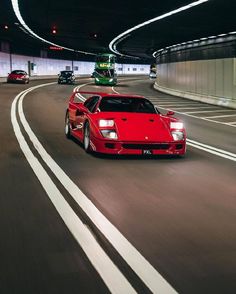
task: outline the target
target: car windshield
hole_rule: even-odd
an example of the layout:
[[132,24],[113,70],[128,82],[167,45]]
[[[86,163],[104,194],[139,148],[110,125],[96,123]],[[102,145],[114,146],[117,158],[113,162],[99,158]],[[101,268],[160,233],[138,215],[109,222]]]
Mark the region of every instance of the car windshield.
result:
[[97,56],[96,58],[96,62],[106,62],[110,63],[108,62],[114,63],[115,61],[115,57],[113,56],[107,55],[109,56],[104,55],[100,55],[102,56]]
[[61,74],[63,76],[70,76],[74,73],[71,71],[61,71],[60,75]]
[[19,74],[17,75],[22,74],[23,74],[23,75],[27,73],[21,70],[15,70],[10,73],[15,74]]
[[124,97],[104,97],[101,101],[99,106],[99,110],[103,112],[123,112],[142,113],[157,113],[157,112],[153,104],[148,100],[144,98]]
[[96,69],[96,73],[100,76],[107,77],[113,77],[115,73],[114,69],[105,69],[107,70],[101,69]]

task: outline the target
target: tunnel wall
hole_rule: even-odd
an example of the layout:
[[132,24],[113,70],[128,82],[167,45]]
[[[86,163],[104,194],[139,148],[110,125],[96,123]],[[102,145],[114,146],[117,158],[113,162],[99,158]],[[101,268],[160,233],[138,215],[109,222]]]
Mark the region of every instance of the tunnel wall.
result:
[[[95,63],[93,62],[81,61],[63,60],[44,58],[11,54],[2,52],[0,52],[0,77],[6,77],[11,70],[18,69],[24,70],[27,72],[29,72],[28,64],[29,62],[34,64],[34,69],[29,73],[33,76],[50,75],[56,75],[62,70],[72,70],[72,66],[76,75],[90,75],[94,71],[94,67]],[[116,64],[116,69],[118,74],[149,74],[150,65],[128,64]]]
[[236,58],[224,58],[224,59],[189,61],[164,64],[158,64],[158,76],[154,86],[155,88],[164,92],[183,97],[195,100],[198,100],[213,104],[227,106],[236,108]]
[[171,94],[216,105],[221,105],[236,108],[236,31],[232,33],[200,39],[175,45],[161,49],[157,53],[156,59],[157,65],[157,79],[154,87],[159,90]]

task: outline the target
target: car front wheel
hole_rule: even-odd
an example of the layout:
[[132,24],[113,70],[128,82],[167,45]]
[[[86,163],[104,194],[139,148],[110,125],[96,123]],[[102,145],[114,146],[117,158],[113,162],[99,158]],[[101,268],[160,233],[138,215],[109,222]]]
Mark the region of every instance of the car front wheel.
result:
[[69,118],[69,113],[67,110],[65,121],[65,134],[68,139],[72,138],[71,137],[71,128]]
[[89,124],[87,121],[84,128],[84,135],[83,140],[84,148],[87,153],[91,152],[90,141],[90,129]]

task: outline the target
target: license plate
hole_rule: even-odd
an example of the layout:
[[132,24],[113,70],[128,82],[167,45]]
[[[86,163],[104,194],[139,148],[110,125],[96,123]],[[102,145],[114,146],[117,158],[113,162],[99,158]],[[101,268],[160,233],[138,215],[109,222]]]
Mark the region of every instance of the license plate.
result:
[[144,150],[142,151],[143,155],[152,155],[153,153],[153,151],[151,150]]

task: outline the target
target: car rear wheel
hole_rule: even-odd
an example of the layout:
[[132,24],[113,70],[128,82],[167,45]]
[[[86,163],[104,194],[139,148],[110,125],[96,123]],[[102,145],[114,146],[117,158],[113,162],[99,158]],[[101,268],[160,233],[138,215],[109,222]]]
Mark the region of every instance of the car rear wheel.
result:
[[72,138],[71,137],[71,128],[69,118],[69,113],[67,110],[65,121],[65,134],[68,139]]
[[91,152],[90,141],[90,129],[89,124],[87,121],[85,124],[84,131],[84,135],[83,140],[84,148],[87,153]]

